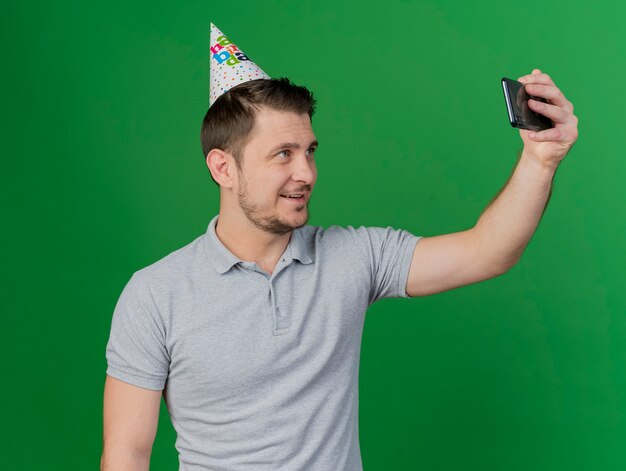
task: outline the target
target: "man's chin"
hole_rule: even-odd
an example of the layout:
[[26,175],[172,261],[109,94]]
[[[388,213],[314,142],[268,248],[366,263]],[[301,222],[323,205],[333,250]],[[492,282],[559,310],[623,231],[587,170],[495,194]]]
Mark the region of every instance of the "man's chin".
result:
[[306,208],[295,217],[287,218],[278,218],[273,221],[275,226],[280,228],[285,233],[296,229],[302,227],[308,223],[309,215]]
[[289,230],[294,230],[298,228],[302,227],[307,224],[308,220],[308,216],[307,216],[303,218],[297,218],[290,220],[285,221],[281,221],[282,225],[285,227],[289,227]]
[[274,217],[261,220],[251,220],[255,225],[266,232],[278,235],[283,235],[305,225],[308,220],[308,214],[302,216],[305,217],[289,218]]

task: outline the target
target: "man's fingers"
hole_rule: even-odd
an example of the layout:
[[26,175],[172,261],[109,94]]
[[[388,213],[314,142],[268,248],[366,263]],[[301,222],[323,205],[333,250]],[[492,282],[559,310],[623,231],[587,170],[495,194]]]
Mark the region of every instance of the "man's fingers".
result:
[[528,83],[538,83],[548,85],[555,85],[551,78],[548,74],[540,73],[536,73],[538,74],[532,73],[534,74],[529,74],[518,78],[518,81],[525,84]]
[[541,131],[532,131],[528,132],[528,137],[534,141],[543,142],[558,142],[565,145],[570,145],[578,139],[578,130],[577,126],[578,120],[574,115],[571,122],[567,124]]
[[532,73],[526,76],[521,76],[523,77],[518,78],[518,81],[522,81],[519,79],[524,79],[527,77],[534,77],[539,74],[542,74],[541,70],[536,68],[534,69],[533,69]]
[[560,107],[535,100],[529,98],[528,105],[529,103],[529,108],[551,119],[555,123],[566,123],[570,115],[567,111]]
[[528,133],[529,138],[535,141],[543,142],[550,141],[554,141],[554,142],[562,140],[563,136],[563,131],[559,128],[552,128],[545,130],[537,132],[538,131],[532,131]]
[[544,98],[550,101],[550,103],[561,107],[573,114],[574,108],[571,102],[569,102],[560,90],[556,86],[549,75],[543,73],[538,69],[534,69],[532,74],[523,76],[518,79],[524,86],[524,88],[528,94]]
[[573,113],[573,106],[556,86],[552,85],[543,85],[532,83],[524,86],[527,93],[531,95],[544,98],[548,100],[553,104],[561,107]]

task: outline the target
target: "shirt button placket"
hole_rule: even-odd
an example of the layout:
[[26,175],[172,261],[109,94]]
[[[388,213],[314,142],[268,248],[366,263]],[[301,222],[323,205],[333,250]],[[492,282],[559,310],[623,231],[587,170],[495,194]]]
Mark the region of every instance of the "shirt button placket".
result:
[[273,318],[273,328],[274,326],[273,334],[278,335],[282,334],[287,329],[288,325],[287,320],[277,304],[276,295],[274,287],[271,281],[269,281],[269,285],[271,302],[271,306]]

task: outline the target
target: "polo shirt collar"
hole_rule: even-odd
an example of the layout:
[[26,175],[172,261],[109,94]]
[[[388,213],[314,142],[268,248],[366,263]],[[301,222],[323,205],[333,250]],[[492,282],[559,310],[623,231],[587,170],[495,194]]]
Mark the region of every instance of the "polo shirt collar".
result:
[[[238,263],[245,262],[227,249],[217,237],[215,229],[219,215],[218,213],[209,223],[206,234],[206,240],[209,247],[209,255],[217,272],[221,274],[225,273]],[[304,264],[311,264],[314,260],[314,255],[313,241],[311,237],[306,237],[308,231],[304,231],[304,227],[293,230],[289,243],[284,253],[284,257],[288,257],[292,260],[284,260],[286,261],[297,260]]]
[[295,229],[292,233],[286,252],[291,258],[299,261],[304,264],[308,264],[313,263],[315,256],[313,244],[313,237],[307,236],[310,232],[303,229],[306,226]]

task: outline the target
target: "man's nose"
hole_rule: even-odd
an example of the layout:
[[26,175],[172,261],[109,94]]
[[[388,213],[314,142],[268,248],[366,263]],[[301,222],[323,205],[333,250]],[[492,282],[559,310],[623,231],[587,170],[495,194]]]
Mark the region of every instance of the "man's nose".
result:
[[302,155],[304,156],[298,156],[298,158],[294,159],[294,163],[293,174],[292,178],[296,181],[301,181],[309,184],[314,182],[316,178],[316,169],[314,160],[309,160],[309,157]]

